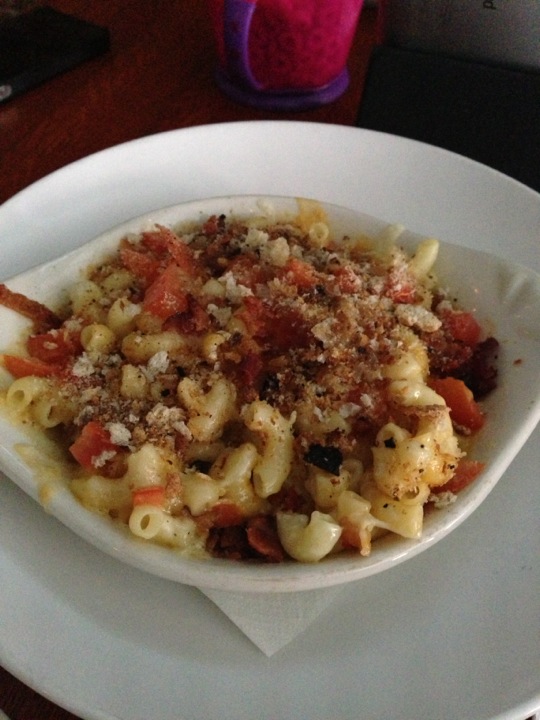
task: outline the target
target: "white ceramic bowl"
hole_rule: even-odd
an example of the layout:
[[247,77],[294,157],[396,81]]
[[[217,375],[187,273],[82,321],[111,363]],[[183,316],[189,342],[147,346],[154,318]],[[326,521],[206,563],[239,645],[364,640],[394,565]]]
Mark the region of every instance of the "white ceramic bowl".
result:
[[[329,558],[317,564],[286,563],[275,565],[258,565],[213,559],[199,561],[183,558],[178,552],[138,540],[122,527],[83,508],[65,485],[58,483],[53,492],[47,492],[46,509],[80,536],[103,551],[142,570],[188,585],[239,592],[290,592],[332,586],[349,582],[386,570],[426,550],[460,525],[488,495],[535,427],[540,417],[540,276],[532,271],[479,251],[442,243],[436,268],[440,283],[450,288],[463,306],[475,312],[478,319],[500,341],[498,389],[484,401],[489,420],[475,442],[473,457],[486,463],[486,469],[476,482],[460,493],[455,503],[426,516],[422,538],[417,541],[390,536],[377,540],[368,559],[348,553]],[[299,209],[295,198],[234,196],[201,200],[158,210],[120,225],[65,256],[5,281],[9,287],[48,304],[54,304],[82,269],[116,247],[118,242],[125,234],[149,228],[156,222],[173,226],[185,221],[197,221],[211,214],[253,216],[272,208],[276,218],[294,217]],[[48,460],[38,449],[32,467],[24,463],[16,448],[18,443],[29,443],[27,435],[0,415],[0,469],[35,500],[41,501]],[[322,203],[335,236],[364,232],[373,236],[386,226],[386,222],[354,210]],[[15,313],[0,306],[0,352],[10,347],[26,323]],[[400,238],[400,244],[413,249],[421,238],[406,231]]]

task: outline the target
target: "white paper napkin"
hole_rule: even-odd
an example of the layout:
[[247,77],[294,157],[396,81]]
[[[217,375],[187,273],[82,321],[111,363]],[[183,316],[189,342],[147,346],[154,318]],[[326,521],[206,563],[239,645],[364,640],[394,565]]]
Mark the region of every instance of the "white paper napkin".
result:
[[298,636],[331,604],[344,587],[340,586],[299,592],[285,593],[238,593],[209,589],[201,589],[202,593],[218,606],[222,611],[266,656],[270,657]]

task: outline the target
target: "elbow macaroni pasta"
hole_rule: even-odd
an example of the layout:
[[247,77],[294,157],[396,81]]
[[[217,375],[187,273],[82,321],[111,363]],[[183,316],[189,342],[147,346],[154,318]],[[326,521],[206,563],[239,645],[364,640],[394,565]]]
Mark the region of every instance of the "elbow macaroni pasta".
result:
[[296,224],[257,219],[246,221],[213,217],[181,234],[160,226],[121,241],[119,251],[72,286],[61,327],[28,336],[28,358],[6,357],[6,367],[16,375],[6,394],[6,406],[17,416],[61,437],[75,463],[71,488],[84,507],[122,523],[138,540],[161,543],[189,555],[313,562],[347,550],[368,556],[377,537],[390,532],[409,539],[421,538],[425,506],[439,490],[446,495],[464,455],[450,405],[431,382],[449,359],[459,369],[475,349],[452,335],[451,323],[463,311],[453,307],[437,284],[434,270],[439,242],[428,238],[409,256],[398,244],[403,227],[391,226],[373,244],[365,237],[334,238],[323,214],[306,204]]
[[229,382],[223,379],[217,381],[205,395],[196,383],[188,378],[184,378],[179,384],[177,390],[180,401],[187,407],[190,416],[188,427],[196,441],[209,442],[215,440],[221,436],[225,423],[232,419],[234,412],[236,395],[234,386]]
[[249,406],[243,416],[247,427],[258,435],[262,444],[262,448],[253,467],[253,482],[255,491],[260,497],[265,498],[279,492],[289,473],[291,467],[293,454],[293,440],[291,423],[284,418],[279,411],[263,401],[256,401]]
[[73,414],[69,401],[61,396],[54,384],[44,377],[29,376],[16,379],[8,389],[6,399],[8,407],[18,416],[26,414],[42,428],[52,428],[63,423],[69,422]]

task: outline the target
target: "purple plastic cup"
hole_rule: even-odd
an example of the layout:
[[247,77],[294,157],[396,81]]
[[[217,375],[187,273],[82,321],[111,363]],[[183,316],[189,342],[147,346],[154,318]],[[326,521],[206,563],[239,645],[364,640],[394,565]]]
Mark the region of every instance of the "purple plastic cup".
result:
[[347,61],[364,0],[210,0],[219,58],[216,80],[220,88],[234,100],[261,108],[277,110],[303,110],[331,102],[339,97],[349,85]]

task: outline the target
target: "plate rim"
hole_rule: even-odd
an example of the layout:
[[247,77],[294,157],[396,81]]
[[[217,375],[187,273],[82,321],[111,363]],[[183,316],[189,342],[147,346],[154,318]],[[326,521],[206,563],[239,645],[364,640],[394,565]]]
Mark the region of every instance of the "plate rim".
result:
[[[487,168],[490,172],[500,176],[505,179],[505,182],[509,181],[513,184],[521,187],[520,193],[523,189],[523,188],[534,196],[534,200],[538,203],[538,194],[534,191],[527,187],[522,185],[517,181],[507,178],[497,171]],[[18,198],[17,202],[19,202],[22,195],[34,188],[37,183],[43,183],[42,187],[44,187],[50,179],[51,176],[47,176],[41,179],[27,188],[26,188],[16,195],[13,199]],[[102,155],[106,153],[109,153],[120,146],[113,146],[112,148],[108,148],[88,157],[87,159],[91,158],[95,158],[95,155]],[[184,133],[193,129],[194,128],[188,128],[184,129],[174,130],[164,133],[168,135],[171,133]],[[409,141],[403,138],[399,138],[400,143],[401,142],[413,143],[423,145],[423,143],[417,143],[417,141]],[[139,140],[131,141],[122,144],[122,146],[128,145],[139,142],[140,140],[144,140],[146,138],[140,138]],[[461,159],[483,168],[484,167],[474,161],[463,158]],[[11,202],[10,198],[0,209],[0,216],[4,215],[2,211],[3,211],[6,206],[6,204]],[[56,175],[62,172],[66,168],[60,168],[51,175]],[[455,153],[450,153],[438,148],[434,148],[434,150],[453,155]],[[76,165],[85,159],[80,159],[82,160],[76,161],[68,166],[69,167]],[[263,122],[264,123],[272,123],[275,121],[257,121],[257,123]],[[531,707],[529,703],[526,703],[527,713]],[[148,136],[151,137],[156,137],[165,135],[161,133],[159,133],[154,136]],[[540,692],[537,699],[538,701],[537,706],[540,706]],[[509,718],[511,715],[506,714],[500,717],[502,720],[502,717]],[[222,125],[239,124],[236,122],[234,123],[226,123]],[[307,124],[299,122],[295,121],[295,124]],[[499,717],[494,717],[493,720],[499,720]],[[358,129],[349,128],[349,130],[356,130]],[[98,717],[96,714],[91,717]],[[43,693],[43,690],[37,690]],[[371,133],[374,131],[368,131]],[[460,158],[462,156],[456,156]],[[102,717],[108,717],[107,715]],[[326,127],[332,127],[330,126],[325,126]],[[53,700],[56,702],[58,700]],[[524,707],[523,705],[520,707]]]

